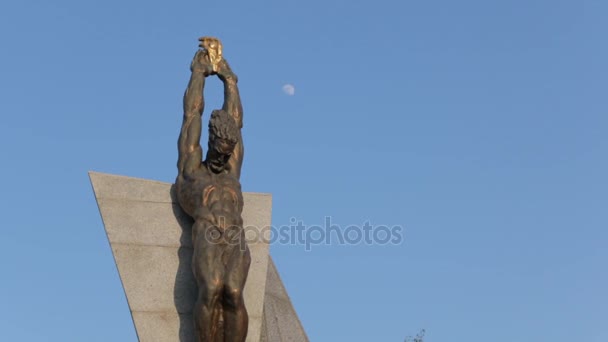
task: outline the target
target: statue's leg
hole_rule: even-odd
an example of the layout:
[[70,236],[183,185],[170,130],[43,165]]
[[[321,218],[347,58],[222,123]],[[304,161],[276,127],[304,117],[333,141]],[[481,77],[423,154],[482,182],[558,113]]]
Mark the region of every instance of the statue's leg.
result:
[[243,296],[243,291],[251,260],[250,252],[246,244],[244,234],[242,234],[241,243],[229,245],[230,250],[231,249],[227,264],[227,268],[225,276],[223,315],[224,315],[224,341],[237,342],[244,342],[247,334],[248,324],[248,317]]
[[198,298],[193,310],[193,316],[195,328],[196,342],[216,342],[221,334],[218,330],[220,329],[221,297],[224,284],[224,267],[221,262],[222,254],[226,247],[224,244],[219,244],[211,239],[210,229],[218,229],[204,222],[196,221],[192,229],[197,231],[193,244],[194,250],[192,264],[193,272],[198,285]]

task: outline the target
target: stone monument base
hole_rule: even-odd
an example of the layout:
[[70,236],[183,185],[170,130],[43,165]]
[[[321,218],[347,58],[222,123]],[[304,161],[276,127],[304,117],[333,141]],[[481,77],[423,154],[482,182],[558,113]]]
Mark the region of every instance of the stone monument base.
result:
[[[181,210],[176,200],[172,184],[121,176],[89,172],[98,205],[131,312],[139,342],[194,342],[194,333],[192,317],[192,308],[196,299],[197,286],[191,271],[192,248],[191,233],[192,219]],[[268,244],[261,234],[256,239],[248,242],[252,260],[244,292],[245,302],[249,317],[247,342],[304,341],[308,340],[268,251]],[[243,193],[244,201],[243,219],[245,227],[269,228],[271,224],[271,194]]]

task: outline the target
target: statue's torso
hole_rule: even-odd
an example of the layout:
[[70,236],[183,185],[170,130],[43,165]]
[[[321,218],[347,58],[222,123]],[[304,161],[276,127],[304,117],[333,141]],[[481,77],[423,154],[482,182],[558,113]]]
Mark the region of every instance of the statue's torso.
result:
[[241,214],[243,206],[243,197],[239,180],[230,173],[224,172],[217,174],[209,171],[203,163],[201,168],[188,177],[179,175],[176,183],[178,200],[181,206],[195,221],[202,220],[222,228],[235,225],[242,228],[242,219]]

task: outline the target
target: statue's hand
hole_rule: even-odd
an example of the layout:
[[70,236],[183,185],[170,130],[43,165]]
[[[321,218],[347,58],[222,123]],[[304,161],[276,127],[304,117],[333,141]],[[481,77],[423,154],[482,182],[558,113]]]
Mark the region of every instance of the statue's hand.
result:
[[217,74],[219,78],[223,81],[231,80],[232,81],[238,81],[236,74],[234,74],[230,67],[225,58],[224,58],[218,63],[217,70]]
[[203,73],[205,77],[214,74],[213,67],[205,50],[199,49],[196,53],[192,61],[190,68],[192,72],[199,72]]

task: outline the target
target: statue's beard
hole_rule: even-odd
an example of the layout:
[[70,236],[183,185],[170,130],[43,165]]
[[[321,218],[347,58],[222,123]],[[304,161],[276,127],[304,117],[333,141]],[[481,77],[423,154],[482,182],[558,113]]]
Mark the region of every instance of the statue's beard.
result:
[[219,173],[223,171],[225,169],[225,165],[222,164],[217,162],[210,162],[209,164],[209,168],[215,173]]

